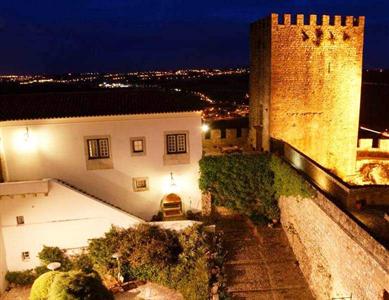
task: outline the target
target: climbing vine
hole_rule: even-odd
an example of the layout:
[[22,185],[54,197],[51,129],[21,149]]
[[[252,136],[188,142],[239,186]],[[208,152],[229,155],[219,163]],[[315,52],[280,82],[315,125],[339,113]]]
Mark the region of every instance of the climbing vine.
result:
[[237,154],[225,156],[204,156],[200,162],[200,168],[201,174],[199,183],[201,191],[212,193],[213,204],[228,207],[248,216],[254,219],[263,216],[269,219],[275,219],[279,218],[279,211],[277,200],[281,195],[309,197],[313,195],[314,191],[296,171],[281,159],[275,155],[265,154]]

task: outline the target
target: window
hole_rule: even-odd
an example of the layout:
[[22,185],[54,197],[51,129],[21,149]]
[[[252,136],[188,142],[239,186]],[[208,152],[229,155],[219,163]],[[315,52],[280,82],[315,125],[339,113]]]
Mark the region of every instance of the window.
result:
[[133,188],[135,192],[146,191],[149,189],[148,180],[148,178],[146,177],[136,177],[138,178],[133,178]]
[[30,253],[27,251],[23,252],[22,253],[22,259],[23,261],[31,259],[30,258]]
[[167,134],[166,136],[167,154],[173,154],[186,153],[187,151],[186,138],[186,134]]
[[237,138],[240,138],[242,135],[242,129],[243,128],[239,127],[237,129]]
[[146,142],[145,137],[135,137],[130,139],[131,147],[131,154],[134,156],[145,155],[146,151]]
[[226,137],[226,130],[227,129],[223,128],[221,130],[221,139],[225,139]]
[[134,140],[133,143],[133,152],[137,153],[142,152],[143,152],[143,140]]
[[87,140],[88,152],[88,158],[91,159],[96,159],[109,158],[110,156],[109,146],[109,142],[108,138],[103,138],[99,139],[89,139]]
[[24,216],[18,216],[16,217],[17,225],[23,225],[24,223]]

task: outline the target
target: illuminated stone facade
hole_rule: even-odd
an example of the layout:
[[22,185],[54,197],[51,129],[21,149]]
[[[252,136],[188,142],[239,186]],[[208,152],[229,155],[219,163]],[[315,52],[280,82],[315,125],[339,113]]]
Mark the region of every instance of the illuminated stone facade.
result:
[[315,15],[306,16],[302,15],[293,16],[285,14],[281,19],[276,13],[251,25],[250,126],[250,143],[258,149],[270,150],[270,138],[280,139],[292,145],[326,168],[343,178],[355,173],[357,141],[359,118],[364,28],[364,17],[323,16],[319,18]]

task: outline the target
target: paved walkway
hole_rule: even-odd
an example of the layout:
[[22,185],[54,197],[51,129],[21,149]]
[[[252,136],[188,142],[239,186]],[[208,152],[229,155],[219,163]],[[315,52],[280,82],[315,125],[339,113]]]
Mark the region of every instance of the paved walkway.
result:
[[260,227],[259,232],[259,237],[256,238],[246,223],[240,217],[222,217],[217,224],[217,231],[224,231],[225,246],[228,252],[226,267],[228,289],[231,294],[233,299],[267,300],[290,299],[296,300],[301,299],[307,300],[314,299],[302,274],[299,268],[295,257],[289,245],[285,234],[281,228],[276,228]]

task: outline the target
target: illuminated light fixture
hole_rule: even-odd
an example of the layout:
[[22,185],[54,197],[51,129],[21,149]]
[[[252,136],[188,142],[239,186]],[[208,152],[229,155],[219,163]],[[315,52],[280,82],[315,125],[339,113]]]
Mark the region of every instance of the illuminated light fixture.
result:
[[172,189],[175,189],[177,186],[173,176],[173,172],[170,172],[170,185]]
[[203,125],[202,123],[201,129],[203,133],[204,131],[204,133],[209,131],[210,129],[209,125],[204,123]]
[[55,270],[60,268],[61,267],[61,263],[59,262],[53,262],[47,265],[47,269],[52,270],[50,271],[55,271]]
[[25,129],[24,137],[24,141],[27,142],[28,142],[29,138],[30,138],[29,129],[27,126]]

